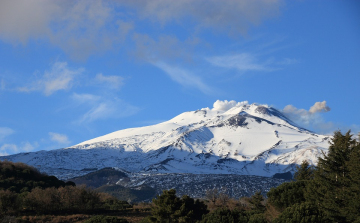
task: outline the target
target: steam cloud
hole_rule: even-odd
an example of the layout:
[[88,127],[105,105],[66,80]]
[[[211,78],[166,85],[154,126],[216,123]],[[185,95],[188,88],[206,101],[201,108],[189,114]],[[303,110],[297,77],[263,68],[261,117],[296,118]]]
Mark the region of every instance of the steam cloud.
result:
[[283,113],[288,116],[291,120],[300,124],[308,125],[322,122],[322,118],[316,113],[326,112],[331,111],[330,107],[327,106],[326,101],[322,101],[324,102],[317,102],[312,106],[311,106],[309,110],[295,108],[293,105],[288,105],[283,109]]
[[230,109],[234,107],[238,107],[249,104],[248,103],[248,101],[237,102],[233,100],[229,101],[225,100],[224,101],[218,100],[213,104],[213,109],[219,111],[224,111],[224,112],[229,110]]
[[324,102],[317,102],[311,107],[309,111],[310,113],[323,112],[327,112],[331,110],[330,107],[329,107],[326,105],[326,101],[322,101]]

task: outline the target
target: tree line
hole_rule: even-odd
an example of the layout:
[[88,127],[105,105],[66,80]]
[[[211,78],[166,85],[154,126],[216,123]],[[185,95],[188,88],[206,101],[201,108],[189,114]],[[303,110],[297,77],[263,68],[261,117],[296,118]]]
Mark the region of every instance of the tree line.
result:
[[286,182],[268,192],[266,201],[259,191],[250,198],[244,198],[239,201],[235,201],[213,190],[207,192],[207,200],[203,201],[194,200],[186,196],[182,197],[181,199],[176,197],[175,190],[164,191],[164,193],[153,200],[153,204],[152,215],[142,222],[172,223],[189,222],[214,223],[259,222],[291,223],[324,222],[353,222],[360,223],[360,142],[354,138],[350,131],[344,134],[337,130],[333,136],[330,144],[328,153],[317,159],[319,164],[315,167],[304,161],[297,169],[293,181]]
[[[83,186],[76,186],[72,181],[66,182],[59,180],[55,177],[40,173],[37,169],[22,163],[15,163],[7,161],[0,161],[0,219],[9,216],[40,215],[60,215],[77,214],[81,213],[94,215],[95,214],[105,214],[122,211],[132,207],[128,202],[119,200],[105,193],[101,193]],[[114,220],[113,222],[126,222],[123,220],[108,218]],[[95,217],[94,222],[101,217]]]

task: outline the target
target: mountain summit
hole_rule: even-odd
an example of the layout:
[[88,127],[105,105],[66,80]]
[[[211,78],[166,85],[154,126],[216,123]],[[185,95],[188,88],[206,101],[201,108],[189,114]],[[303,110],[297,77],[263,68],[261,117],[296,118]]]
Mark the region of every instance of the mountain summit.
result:
[[43,171],[61,178],[67,178],[83,174],[83,171],[90,171],[106,167],[116,167],[129,172],[158,173],[204,173],[272,176],[276,173],[282,173],[294,170],[296,164],[300,164],[304,159],[315,165],[318,157],[327,152],[329,136],[316,134],[295,124],[278,110],[267,105],[250,104],[246,102],[222,101],[216,101],[212,109],[207,108],[183,113],[166,122],[150,126],[120,130],[79,144],[68,148],[46,151],[17,154],[0,158],[16,162],[23,162],[36,167]]

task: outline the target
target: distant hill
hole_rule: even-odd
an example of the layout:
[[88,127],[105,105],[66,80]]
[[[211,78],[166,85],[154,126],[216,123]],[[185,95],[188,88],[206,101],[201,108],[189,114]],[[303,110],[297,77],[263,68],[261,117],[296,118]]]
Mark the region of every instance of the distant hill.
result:
[[66,183],[63,181],[59,180],[54,176],[49,176],[45,174],[41,173],[35,168],[30,166],[23,163],[15,163],[7,161],[0,161],[0,190],[10,190],[18,193],[23,192],[30,191],[34,188],[39,187],[43,189],[50,187],[56,187],[54,188],[62,187],[66,185],[76,185],[70,181]]
[[86,175],[70,179],[78,185],[84,184],[88,187],[94,188],[96,191],[101,192],[107,193],[121,200],[136,202],[147,200],[151,200],[156,194],[154,189],[146,185],[136,186],[130,187],[126,187],[115,184],[119,181],[123,183],[131,181],[126,173],[122,171],[118,170],[114,168],[103,168],[103,169],[86,174]]
[[123,172],[110,167],[108,167],[100,170],[89,173],[83,176],[77,177],[70,179],[73,182],[77,184],[75,185],[80,185],[84,184],[89,187],[96,188],[97,188],[104,185],[113,185],[122,178],[128,178],[127,174]]

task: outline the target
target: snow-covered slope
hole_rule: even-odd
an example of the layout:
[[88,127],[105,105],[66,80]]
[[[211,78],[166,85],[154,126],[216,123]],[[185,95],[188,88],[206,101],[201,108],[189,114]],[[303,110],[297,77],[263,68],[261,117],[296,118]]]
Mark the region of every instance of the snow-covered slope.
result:
[[277,110],[266,105],[250,104],[242,102],[227,108],[216,106],[212,109],[206,108],[200,110],[187,112],[181,114],[168,121],[155,125],[145,127],[120,130],[79,144],[68,148],[49,151],[43,151],[31,153],[23,153],[0,158],[28,163],[37,167],[43,171],[62,177],[82,174],[81,170],[88,170],[106,167],[116,167],[133,172],[195,173],[224,173],[267,176],[282,172],[293,171],[295,164],[299,164],[304,160],[308,160],[311,164],[316,164],[317,158],[327,152],[329,136],[319,135],[298,126]]

